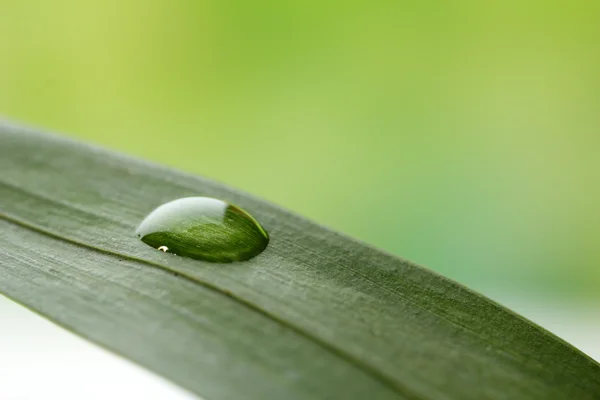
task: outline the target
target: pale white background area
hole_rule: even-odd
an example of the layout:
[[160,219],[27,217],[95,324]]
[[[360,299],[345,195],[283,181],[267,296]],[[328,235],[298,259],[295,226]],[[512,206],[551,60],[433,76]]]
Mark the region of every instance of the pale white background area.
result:
[[0,400],[156,400],[198,400],[199,398],[178,387],[170,382],[55,325],[36,314],[0,295]]
[[[107,400],[190,400],[198,398],[158,376],[130,362],[84,340],[5,298],[0,295],[0,400],[32,400],[36,399],[55,400]],[[538,323],[576,346],[596,360],[600,360],[600,312],[597,307],[578,304],[560,305],[528,299],[502,299],[495,296],[498,300]]]

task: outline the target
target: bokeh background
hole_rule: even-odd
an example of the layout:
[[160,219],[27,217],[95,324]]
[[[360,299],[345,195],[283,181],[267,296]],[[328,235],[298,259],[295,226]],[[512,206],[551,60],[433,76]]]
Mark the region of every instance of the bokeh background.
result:
[[600,329],[600,119],[600,1],[352,1],[234,1],[164,0],[42,1],[0,0],[0,115],[218,180],[269,200],[333,228],[438,271],[513,308],[579,345],[594,354],[593,339]]

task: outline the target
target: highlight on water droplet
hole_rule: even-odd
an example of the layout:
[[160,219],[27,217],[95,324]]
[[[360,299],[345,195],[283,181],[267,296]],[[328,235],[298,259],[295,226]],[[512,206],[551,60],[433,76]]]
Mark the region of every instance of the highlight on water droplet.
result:
[[259,254],[267,247],[269,240],[268,234],[256,220],[248,213],[240,208],[221,200],[207,197],[188,197],[179,199],[163,204],[151,212],[138,226],[136,233],[143,242],[161,251],[205,261],[224,263],[249,260]]

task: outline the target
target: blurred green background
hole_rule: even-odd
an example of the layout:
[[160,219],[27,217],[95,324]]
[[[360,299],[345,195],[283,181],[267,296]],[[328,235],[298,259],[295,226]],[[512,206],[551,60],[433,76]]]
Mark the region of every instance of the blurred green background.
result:
[[38,126],[222,181],[286,207],[333,228],[424,265],[500,300],[532,295],[556,299],[581,299],[589,303],[600,299],[600,174],[600,1],[450,1],[440,2],[360,1],[183,1],[161,0],[46,1],[0,0],[0,114],[5,118]]

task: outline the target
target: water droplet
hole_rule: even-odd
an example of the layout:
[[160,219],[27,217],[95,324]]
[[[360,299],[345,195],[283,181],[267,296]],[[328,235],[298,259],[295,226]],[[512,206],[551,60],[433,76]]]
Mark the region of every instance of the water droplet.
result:
[[163,204],[150,213],[140,224],[136,232],[143,242],[161,251],[206,261],[224,263],[247,260],[261,253],[266,247],[269,241],[269,236],[257,221],[245,211],[221,200],[205,197],[189,197],[176,200]]

